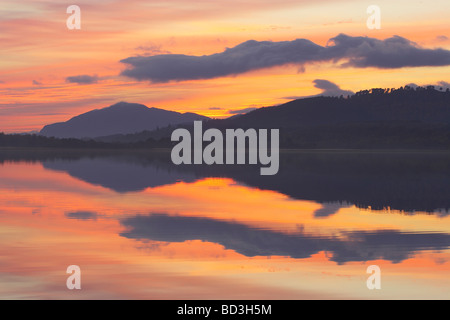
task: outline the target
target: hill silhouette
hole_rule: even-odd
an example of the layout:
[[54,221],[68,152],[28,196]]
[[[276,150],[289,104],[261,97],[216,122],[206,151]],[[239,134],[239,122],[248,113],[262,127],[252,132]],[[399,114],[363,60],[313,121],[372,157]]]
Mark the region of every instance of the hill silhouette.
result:
[[[257,109],[249,113],[220,120],[211,120],[204,122],[204,131],[208,128],[218,128],[222,130],[230,128],[280,129],[280,148],[307,149],[433,149],[450,149],[450,92],[436,90],[433,86],[412,88],[407,86],[397,89],[374,89],[361,91],[352,96],[330,97],[323,96],[298,99],[282,105]],[[156,130],[124,135],[122,134],[96,138],[95,140],[103,142],[128,144],[145,141],[149,139],[156,140],[164,139],[169,140],[174,126],[161,127]],[[183,124],[182,127],[192,130],[192,124]]]
[[352,96],[345,97],[318,97],[295,100],[279,106],[261,108],[238,117],[221,120],[208,121],[205,126],[224,129],[229,128],[280,128],[280,147],[285,148],[399,148],[450,149],[450,94],[449,90],[442,92],[431,86],[426,88],[419,87],[415,89],[410,87],[395,89],[374,89],[361,91]]
[[344,97],[328,97],[322,96],[295,100],[279,106],[262,108],[253,111],[236,118],[224,120],[225,124],[244,126],[249,122],[254,122],[257,126],[272,127],[286,127],[315,126],[358,123],[409,123],[407,122],[438,124],[450,124],[450,92],[441,92],[431,86],[427,88],[419,87],[415,89],[408,87],[397,89],[374,89],[361,91],[352,96]]
[[[450,91],[436,90],[433,86],[412,88],[407,86],[397,89],[374,89],[361,91],[352,96],[342,97],[314,97],[295,100],[282,105],[257,109],[246,114],[223,119],[212,119],[194,114],[185,114],[147,107],[143,105],[122,103],[104,109],[92,111],[74,118],[65,123],[46,126],[41,132],[43,136],[29,135],[0,135],[0,146],[90,148],[170,148],[175,144],[170,141],[171,132],[178,126],[192,130],[194,120],[204,120],[203,129],[216,128],[223,130],[237,128],[280,129],[280,147],[286,149],[429,149],[450,150]],[[44,136],[75,137],[63,140]],[[79,140],[87,137],[86,141]]]
[[128,134],[140,132],[146,130],[150,131],[165,126],[191,122],[198,120],[206,120],[210,118],[192,113],[181,113],[155,108],[149,108],[145,105],[125,102],[120,102],[109,107],[90,111],[72,118],[66,122],[52,124],[44,127],[40,132],[41,135],[49,137],[66,138],[92,138],[117,134]]

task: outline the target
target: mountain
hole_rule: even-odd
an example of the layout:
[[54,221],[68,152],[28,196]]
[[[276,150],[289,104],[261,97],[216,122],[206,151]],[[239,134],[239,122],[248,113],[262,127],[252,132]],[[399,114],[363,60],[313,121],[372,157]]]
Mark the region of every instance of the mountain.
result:
[[237,117],[220,120],[211,120],[204,124],[204,130],[209,127],[222,129],[231,128],[280,129],[280,147],[285,148],[330,149],[328,148],[373,149],[395,148],[402,149],[450,149],[450,92],[436,90],[433,86],[424,88],[374,89],[361,91],[352,96],[346,97],[316,97],[295,100],[279,106],[261,108]]
[[[204,121],[203,129],[216,128],[223,130],[230,128],[280,129],[280,148],[309,149],[423,149],[450,149],[450,92],[438,90],[431,86],[414,88],[406,86],[398,89],[376,89],[364,90],[347,97],[330,97],[322,96],[297,99],[281,105],[257,109],[248,113],[219,120]],[[157,140],[164,139],[169,140],[174,127],[162,127],[158,129],[125,135],[117,135],[95,138],[98,141],[130,144],[150,139]],[[179,125],[192,131],[192,122]]]
[[[193,114],[183,114],[131,104],[121,103],[106,109],[92,111],[84,115],[76,117],[65,123],[47,126],[40,132],[45,135],[52,135],[96,138],[91,147],[118,144],[120,148],[127,147],[131,148],[152,146],[156,148],[171,147],[170,136],[175,127],[182,127],[192,130],[192,121],[197,119],[208,120],[203,122],[203,130],[210,128],[217,128],[221,130],[237,128],[280,129],[280,148],[291,149],[419,149],[450,150],[450,91],[436,90],[433,86],[412,88],[407,86],[396,89],[374,89],[361,91],[349,97],[313,97],[295,100],[278,106],[261,108],[242,115],[219,120],[215,120]],[[0,146],[79,146],[84,145],[79,141],[39,140],[45,137],[0,135]],[[160,120],[155,114],[173,115],[177,122],[168,123]],[[113,121],[106,122],[110,113],[115,115]],[[143,116],[151,113],[152,117],[145,121]],[[98,131],[103,127],[115,129]],[[120,128],[126,124],[128,131]]]
[[149,108],[145,105],[125,102],[120,102],[109,107],[88,112],[74,117],[66,122],[51,124],[44,127],[40,132],[42,136],[61,138],[76,138],[80,139],[114,135],[119,134],[130,134],[145,131],[150,131],[166,126],[192,122],[196,120],[207,120],[210,118],[192,113],[181,113],[155,108]]
[[419,87],[415,90],[409,87],[397,89],[374,89],[361,91],[347,98],[341,97],[328,97],[324,96],[294,100],[279,106],[261,108],[235,118],[229,118],[223,122],[224,125],[241,126],[245,127],[250,124],[260,127],[299,127],[303,126],[344,125],[355,123],[388,123],[411,122],[435,124],[450,124],[450,92],[437,91],[431,86],[427,88]]

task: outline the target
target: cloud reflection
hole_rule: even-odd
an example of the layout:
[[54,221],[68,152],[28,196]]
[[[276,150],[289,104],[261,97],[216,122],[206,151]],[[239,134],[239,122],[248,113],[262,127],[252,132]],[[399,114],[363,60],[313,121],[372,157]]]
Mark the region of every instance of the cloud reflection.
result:
[[261,256],[287,256],[300,259],[308,258],[317,253],[324,251],[331,254],[330,260],[342,264],[353,261],[366,261],[382,259],[398,263],[411,257],[418,252],[426,250],[444,250],[450,248],[450,234],[440,233],[409,233],[396,230],[358,231],[345,232],[336,237],[323,237],[301,232],[294,234],[287,234],[276,231],[252,228],[243,224],[206,218],[177,216],[171,216],[161,213],[144,216],[136,216],[122,220],[121,224],[129,229],[119,235],[130,239],[169,242],[182,242],[192,240],[199,240],[221,244],[227,249],[233,250],[248,257]]

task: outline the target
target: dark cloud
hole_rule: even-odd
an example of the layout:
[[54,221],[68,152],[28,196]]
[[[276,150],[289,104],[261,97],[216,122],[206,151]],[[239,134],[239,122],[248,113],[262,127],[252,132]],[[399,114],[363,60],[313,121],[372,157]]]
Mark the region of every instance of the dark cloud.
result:
[[444,35],[440,35],[436,37],[436,40],[440,42],[444,42],[449,40],[450,39],[446,36]]
[[298,39],[293,41],[275,42],[266,41],[262,42],[251,40],[243,43],[233,48],[228,48],[224,52],[211,55],[199,56],[191,56],[178,54],[160,55],[148,57],[130,57],[120,61],[133,67],[122,72],[122,74],[139,80],[149,80],[155,82],[167,82],[173,80],[179,81],[184,80],[207,79],[230,75],[235,75],[249,71],[291,63],[302,64],[316,59],[322,47],[306,39]]
[[293,100],[305,98],[309,98],[321,96],[339,96],[343,95],[345,97],[349,95],[351,96],[355,94],[353,91],[339,89],[341,88],[336,84],[328,80],[320,79],[316,79],[312,82],[314,83],[314,87],[322,90],[322,93],[316,95],[308,96],[291,96],[283,97],[283,99]]
[[336,214],[341,208],[345,207],[349,207],[352,205],[348,204],[345,204],[338,202],[334,203],[324,203],[322,204],[322,208],[319,209],[314,212],[314,217],[319,218],[326,218]]
[[39,85],[37,86],[42,85],[42,83],[36,80],[33,80],[32,83],[34,85]]
[[98,215],[98,214],[94,212],[84,211],[77,211],[75,212],[69,212],[65,213],[65,216],[70,219],[87,220],[96,220]]
[[340,87],[334,83],[327,80],[319,79],[317,79],[313,81],[315,87],[324,91],[319,95],[326,96],[339,96],[344,95],[342,96],[353,95],[354,93],[355,92],[340,89]]
[[92,76],[88,75],[79,75],[75,76],[71,76],[66,78],[66,82],[70,83],[85,84],[92,84],[97,83],[99,79],[97,75]]
[[218,107],[211,107],[207,109],[211,110],[222,110],[222,108]]
[[248,113],[257,109],[258,108],[252,107],[247,108],[234,110],[231,110],[227,113],[231,114],[235,114],[233,115],[240,114],[244,114]]
[[228,48],[223,52],[210,55],[198,56],[192,56],[180,54],[163,54],[151,56],[143,56],[129,57],[120,61],[130,66],[120,74],[142,81],[162,82],[205,79],[241,74],[249,71],[290,64],[298,65],[300,70],[304,70],[304,65],[309,63],[329,61],[336,63],[342,62],[339,66],[362,68],[372,67],[379,68],[393,68],[450,65],[450,51],[443,49],[425,49],[407,39],[397,36],[382,40],[366,37],[354,37],[341,34],[329,40],[327,46],[321,46],[306,39],[299,39],[279,42],[250,40],[232,48]]
[[330,39],[331,46],[328,46],[325,54],[329,56],[330,60],[337,60],[346,59],[347,61],[341,65],[344,67],[353,67],[364,68],[368,67],[385,68],[420,67],[421,66],[439,66],[450,65],[450,51],[443,49],[427,49],[420,47],[413,42],[402,37],[396,36],[383,40],[366,37],[351,37],[340,33],[337,37]]
[[146,216],[135,216],[122,220],[121,224],[129,229],[120,235],[131,239],[169,242],[182,242],[192,240],[199,240],[221,244],[227,249],[234,250],[246,256],[289,256],[293,258],[307,258],[321,251],[326,251],[332,255],[330,260],[340,263],[344,263],[352,261],[366,261],[382,259],[389,260],[393,262],[400,262],[423,250],[444,250],[450,247],[450,235],[442,233],[406,233],[395,230],[361,231],[355,231],[343,233],[338,236],[326,237],[317,236],[300,231],[296,234],[287,234],[271,230],[257,229],[238,223],[215,220],[209,218],[174,216],[163,214],[154,214]]

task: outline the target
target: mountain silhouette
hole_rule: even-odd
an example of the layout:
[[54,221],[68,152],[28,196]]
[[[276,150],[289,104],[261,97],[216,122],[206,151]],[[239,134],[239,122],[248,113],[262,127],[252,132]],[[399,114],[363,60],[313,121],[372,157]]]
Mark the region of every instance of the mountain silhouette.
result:
[[362,149],[383,150],[390,149],[413,150],[450,150],[450,91],[436,90],[433,86],[412,88],[407,86],[397,89],[376,89],[364,90],[348,97],[318,97],[298,99],[278,106],[260,108],[243,115],[235,116],[225,119],[212,119],[192,113],[180,113],[122,102],[105,109],[96,110],[77,116],[66,122],[50,125],[43,128],[40,135],[10,135],[0,134],[0,147],[24,147],[109,148],[171,148],[174,144],[169,140],[175,127],[182,127],[192,131],[194,120],[203,120],[203,129],[216,128],[223,131],[236,128],[249,129],[280,129],[280,149]]
[[436,90],[432,85],[425,88],[421,87],[415,88],[407,87],[396,89],[374,89],[361,91],[351,96],[345,97],[319,97],[299,99],[277,106],[261,108],[237,117],[220,120],[212,120],[204,123],[204,131],[208,128],[217,128],[223,130],[230,128],[280,129],[280,148],[309,149],[415,149],[450,149],[450,92]]
[[396,89],[376,89],[364,90],[346,98],[321,96],[317,97],[297,99],[278,106],[261,108],[235,118],[230,118],[224,121],[225,125],[247,127],[249,123],[256,124],[256,127],[279,127],[283,128],[336,125],[349,125],[355,123],[410,123],[445,124],[450,125],[450,93],[437,90],[432,86],[425,88],[419,87],[415,89],[409,87]]
[[128,134],[153,130],[166,126],[192,122],[196,120],[207,120],[209,118],[193,113],[182,113],[155,108],[149,108],[145,105],[125,102],[120,102],[109,107],[90,111],[86,113],[76,116],[66,122],[52,124],[44,127],[39,134],[49,137],[64,138],[92,138],[117,134]]
[[[364,90],[347,97],[332,97],[322,96],[298,99],[281,105],[256,109],[248,113],[223,119],[212,119],[203,123],[203,129],[216,128],[223,130],[236,128],[251,129],[280,129],[280,147],[287,149],[426,149],[450,150],[450,91],[436,90],[433,86],[412,88],[407,86],[397,89],[376,89]],[[128,144],[145,141],[149,139],[169,141],[174,128],[161,126],[156,130],[149,130],[131,134],[120,134],[94,139],[101,142]],[[188,122],[178,125],[192,131],[193,124]]]

